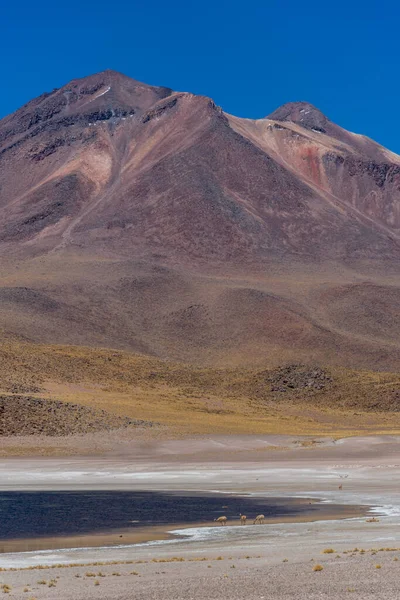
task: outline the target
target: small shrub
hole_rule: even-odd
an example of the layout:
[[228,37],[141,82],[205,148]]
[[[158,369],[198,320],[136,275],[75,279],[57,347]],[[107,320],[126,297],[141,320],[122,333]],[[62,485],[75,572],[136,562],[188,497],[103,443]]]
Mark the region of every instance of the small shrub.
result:
[[335,550],[331,548],[326,548],[328,549],[324,549],[322,553],[325,554],[331,554],[335,553]]
[[323,570],[323,566],[319,564],[315,564],[317,565],[314,565],[313,570],[315,572],[319,572]]
[[377,564],[376,567],[376,569],[381,569],[381,565],[379,564]]
[[96,574],[93,572],[87,572],[85,573],[86,577],[96,577]]
[[36,582],[40,585],[47,585],[47,581],[45,580],[40,580]]
[[99,580],[95,580],[94,583],[95,586],[99,586],[100,584]]

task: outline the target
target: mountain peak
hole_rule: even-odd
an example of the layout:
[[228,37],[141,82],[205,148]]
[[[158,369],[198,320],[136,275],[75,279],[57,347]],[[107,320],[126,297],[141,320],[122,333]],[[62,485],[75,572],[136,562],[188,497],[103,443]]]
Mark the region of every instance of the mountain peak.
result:
[[303,101],[299,102],[290,102],[283,105],[270,114],[267,118],[278,121],[289,121],[297,124],[307,129],[314,130],[325,134],[331,123],[329,120],[320,110],[310,103]]
[[133,87],[138,87],[150,89],[160,89],[160,86],[154,86],[144,83],[122,73],[111,69],[108,69],[72,80],[64,87],[71,86],[81,86],[87,83],[102,82],[119,86],[132,88]]
[[76,124],[85,125],[95,122],[136,115],[141,115],[158,101],[169,96],[173,92],[170,88],[147,85],[116,71],[106,70],[86,77],[74,79],[62,87],[33,99],[18,110],[0,121],[0,144],[4,142],[9,143],[11,139],[18,139],[22,136],[34,137],[45,129],[58,130],[64,130]]

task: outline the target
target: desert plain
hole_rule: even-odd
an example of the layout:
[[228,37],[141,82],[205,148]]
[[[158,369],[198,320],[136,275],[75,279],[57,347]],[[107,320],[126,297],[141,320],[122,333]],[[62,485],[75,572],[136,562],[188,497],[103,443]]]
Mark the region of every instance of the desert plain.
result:
[[390,599],[397,598],[400,550],[399,518],[400,512],[400,463],[399,440],[398,436],[363,436],[340,439],[290,436],[234,436],[214,435],[182,440],[157,440],[138,443],[130,456],[7,458],[0,462],[0,484],[2,490],[64,490],[124,489],[198,493],[220,492],[223,503],[229,504],[229,494],[264,497],[296,498],[301,501],[331,504],[333,510],[313,518],[268,521],[254,526],[251,520],[244,526],[233,520],[224,527],[213,523],[193,527],[183,523],[178,527],[164,528],[171,535],[150,535],[150,540],[132,543],[115,539],[97,547],[6,552],[0,555],[1,585],[14,598],[114,598],[119,599],[258,598],[329,598],[334,600],[345,597]]

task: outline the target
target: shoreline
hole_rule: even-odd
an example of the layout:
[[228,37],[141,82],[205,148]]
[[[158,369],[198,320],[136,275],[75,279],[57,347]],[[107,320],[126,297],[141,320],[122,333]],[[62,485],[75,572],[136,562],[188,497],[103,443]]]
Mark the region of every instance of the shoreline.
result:
[[[19,551],[0,554],[0,580],[11,589],[12,597],[17,599],[60,600],[125,600],[134,594],[136,600],[174,600],[178,598],[252,600],[273,596],[275,600],[326,598],[340,600],[350,595],[357,599],[387,600],[398,597],[398,570],[400,563],[400,437],[366,437],[324,442],[274,437],[211,438],[162,442],[136,449],[136,456],[107,456],[100,460],[86,457],[63,459],[0,460],[0,488],[10,490],[146,490],[195,494],[219,491],[226,499],[228,494],[246,494],[266,499],[281,498],[299,503],[320,501],[318,514],[323,520],[280,518],[262,525],[230,526],[184,523],[145,529],[144,537],[163,538],[146,541],[130,539],[128,530],[114,531],[109,539],[96,535],[93,546],[82,547]],[[99,547],[104,540],[113,544]],[[144,534],[136,529],[135,536]]]
[[[177,541],[183,537],[185,530],[220,528],[214,521],[201,522],[170,523],[100,531],[79,534],[29,537],[0,539],[0,554],[49,550],[60,550],[86,548],[99,548],[142,545],[148,542]],[[303,512],[289,514],[285,516],[267,516],[264,524],[297,523],[313,523],[318,521],[341,520],[367,517],[372,507],[368,506],[355,505],[351,506],[326,503],[322,500],[306,498],[286,498],[285,507],[296,509],[304,507]],[[254,526],[249,518],[245,526],[242,526],[239,519],[228,520],[227,527],[249,527]],[[179,535],[173,533],[179,530]]]
[[[185,529],[189,532],[194,529],[221,529],[211,520],[210,522],[188,523],[174,523],[162,525],[155,525],[76,535],[45,536],[41,537],[0,539],[0,554],[52,550],[60,550],[90,548],[110,548],[122,546],[134,546],[151,542],[178,541],[185,537]],[[312,523],[320,521],[342,521],[348,519],[368,517],[371,506],[352,506],[327,504],[313,500],[299,498],[294,500],[293,506],[311,504],[316,509],[313,515],[305,509],[304,514],[265,518],[265,524],[279,524]],[[251,520],[244,526],[238,520],[229,522],[226,527],[252,527]],[[178,536],[174,531],[181,531]]]

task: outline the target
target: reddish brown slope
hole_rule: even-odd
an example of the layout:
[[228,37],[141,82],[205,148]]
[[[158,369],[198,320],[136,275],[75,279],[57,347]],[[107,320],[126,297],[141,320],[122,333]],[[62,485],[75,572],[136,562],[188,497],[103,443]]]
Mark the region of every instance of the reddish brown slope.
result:
[[279,108],[267,118],[256,121],[231,118],[232,125],[244,134],[248,134],[254,142],[267,151],[272,152],[277,160],[291,170],[334,205],[350,207],[355,218],[360,219],[370,227],[381,226],[381,230],[397,238],[400,226],[400,157],[366,137],[351,133],[332,123],[317,109],[308,103],[290,103]]
[[[3,258],[0,286],[0,326],[4,331],[38,341],[123,347],[164,357],[199,362],[276,362],[298,358],[376,367],[397,365],[400,354],[399,342],[392,336],[397,316],[392,303],[375,303],[387,288],[395,298],[400,246],[397,238],[399,197],[398,182],[399,158],[371,141],[343,131],[310,106],[305,119],[302,104],[282,107],[268,119],[254,121],[227,116],[210,99],[141,84],[115,72],[105,72],[69,84],[32,102],[0,122],[0,247]],[[354,326],[361,313],[357,301],[361,296],[369,308],[364,315],[368,325]],[[381,329],[382,311],[386,311],[385,327]]]
[[[1,157],[1,206],[7,210],[0,231],[0,240],[8,244],[11,252],[27,247],[29,253],[59,249],[73,243],[119,253],[162,254],[175,257],[185,251],[185,260],[257,262],[271,253],[291,253],[332,258],[398,256],[398,246],[377,225],[384,220],[384,211],[392,213],[382,197],[382,187],[377,168],[355,178],[360,189],[366,177],[377,188],[354,204],[360,213],[343,208],[352,206],[352,198],[338,193],[336,187],[348,185],[340,174],[331,173],[333,168],[344,169],[343,149],[335,154],[318,140],[294,132],[276,135],[276,125],[272,124],[273,145],[263,138],[261,144],[245,134],[246,120],[236,120],[237,127],[208,99],[143,85],[111,71],[73,82],[63,88],[33,101],[0,123]],[[383,205],[375,223],[362,218],[371,216],[372,200]],[[255,137],[266,136],[259,122],[254,122]],[[328,202],[323,191],[332,195]],[[390,177],[395,177],[393,165]]]

